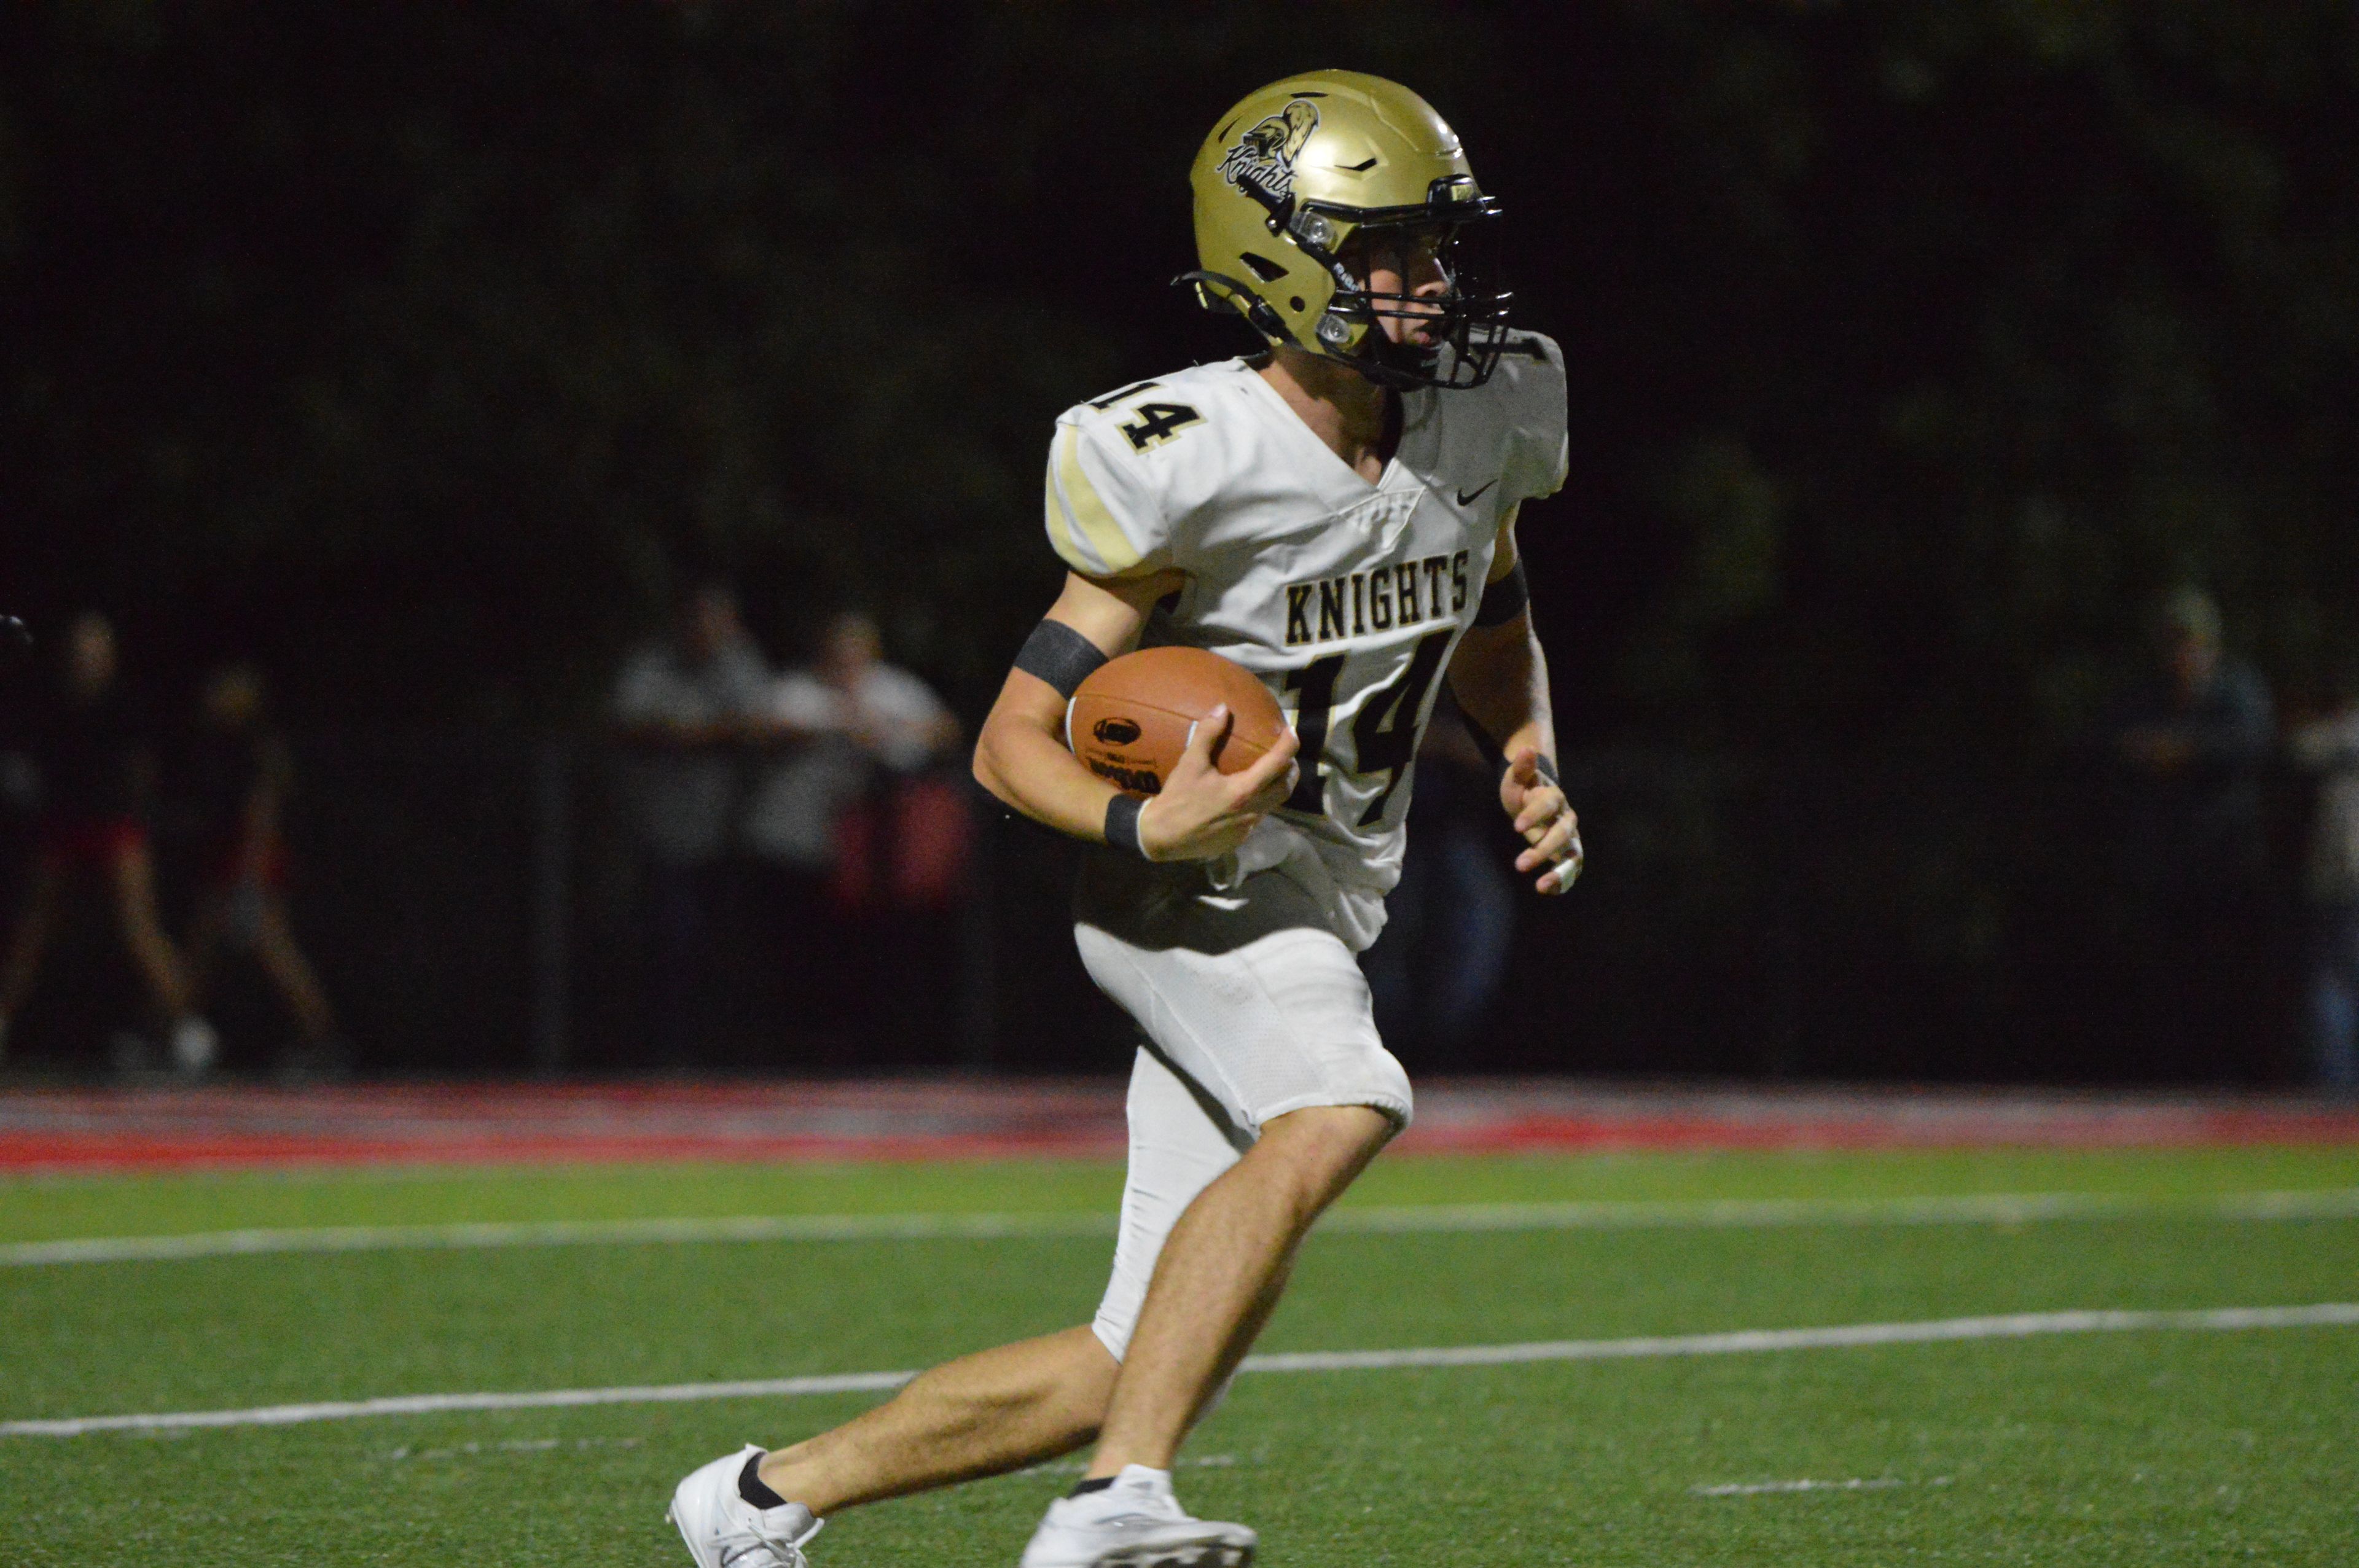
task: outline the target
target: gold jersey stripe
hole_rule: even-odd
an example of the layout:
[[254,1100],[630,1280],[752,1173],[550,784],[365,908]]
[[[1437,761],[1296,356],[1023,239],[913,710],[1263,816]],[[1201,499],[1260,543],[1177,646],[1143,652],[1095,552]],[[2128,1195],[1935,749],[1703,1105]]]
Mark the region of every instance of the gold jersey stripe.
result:
[[1052,453],[1052,468],[1046,488],[1046,520],[1052,547],[1063,562],[1073,570],[1085,576],[1095,577],[1105,575],[1107,568],[1093,559],[1073,526],[1069,508],[1054,470]]
[[1045,523],[1054,551],[1070,568],[1086,575],[1095,575],[1098,568],[1083,557],[1066,522],[1066,508],[1056,477],[1053,464],[1045,485]]
[[1078,525],[1089,549],[1103,564],[1092,575],[1116,575],[1136,566],[1143,556],[1123,532],[1089,478],[1080,460],[1078,426],[1068,425],[1060,431],[1057,460],[1058,480],[1064,505],[1050,504],[1050,530],[1069,565],[1077,563],[1079,543],[1063,525],[1068,522]]

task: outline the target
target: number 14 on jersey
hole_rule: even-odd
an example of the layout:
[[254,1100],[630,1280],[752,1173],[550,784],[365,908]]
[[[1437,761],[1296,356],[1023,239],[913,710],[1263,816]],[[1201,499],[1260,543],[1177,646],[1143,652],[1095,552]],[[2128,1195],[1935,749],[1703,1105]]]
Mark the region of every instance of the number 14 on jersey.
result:
[[1361,814],[1355,826],[1366,827],[1377,825],[1415,756],[1429,688],[1441,666],[1456,630],[1451,628],[1432,632],[1419,641],[1408,662],[1392,681],[1366,693],[1350,727],[1353,756],[1348,769],[1331,752],[1331,723],[1350,653],[1335,653],[1286,674],[1286,690],[1299,694],[1294,726],[1300,742],[1301,774],[1287,808],[1323,815],[1330,768],[1372,781],[1380,773],[1385,779]]

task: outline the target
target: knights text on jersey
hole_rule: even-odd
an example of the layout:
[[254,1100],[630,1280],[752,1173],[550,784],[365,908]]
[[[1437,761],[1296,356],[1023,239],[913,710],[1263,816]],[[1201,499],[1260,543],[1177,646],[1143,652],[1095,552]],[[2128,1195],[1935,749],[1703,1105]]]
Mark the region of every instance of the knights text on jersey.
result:
[[1052,546],[1074,572],[1108,579],[1176,569],[1187,579],[1175,602],[1151,618],[1145,641],[1205,647],[1253,670],[1272,688],[1301,739],[1301,783],[1279,815],[1312,838],[1329,870],[1343,883],[1382,892],[1397,879],[1413,759],[1452,649],[1475,612],[1503,515],[1522,501],[1552,494],[1564,481],[1568,461],[1564,370],[1557,344],[1537,334],[1519,334],[1482,388],[1406,393],[1397,455],[1374,486],[1342,460],[1246,361],[1234,360],[1136,384],[1072,408],[1060,417],[1048,468],[1046,521]]

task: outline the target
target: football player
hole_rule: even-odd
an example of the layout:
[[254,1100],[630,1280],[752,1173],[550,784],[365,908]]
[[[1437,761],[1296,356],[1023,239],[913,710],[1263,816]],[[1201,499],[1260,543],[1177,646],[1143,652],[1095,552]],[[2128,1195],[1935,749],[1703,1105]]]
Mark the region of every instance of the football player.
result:
[[[1502,752],[1501,806],[1527,843],[1515,863],[1546,894],[1570,889],[1582,864],[1575,818],[1559,785],[1546,670],[1528,615],[1514,525],[1519,503],[1557,491],[1567,470],[1564,374],[1551,341],[1506,330],[1506,299],[1480,275],[1480,247],[1498,218],[1451,128],[1414,92],[1373,76],[1334,70],[1290,78],[1253,94],[1222,118],[1192,168],[1201,303],[1241,314],[1269,343],[1266,352],[1141,382],[1075,406],[1059,420],[1047,469],[1047,531],[1071,575],[1016,660],[979,741],[976,775],[1014,808],[1093,845],[1078,894],[1075,936],[1089,972],[1142,1029],[1127,1099],[1131,1152],[1113,1276],[1093,1323],[945,1364],[847,1425],[771,1453],[751,1446],[696,1471],[677,1488],[671,1515],[702,1568],[797,1568],[823,1516],[845,1507],[1021,1467],[1096,1443],[1085,1479],[1052,1506],[1021,1558],[1024,1568],[1237,1568],[1252,1560],[1251,1529],[1190,1517],[1174,1497],[1169,1474],[1185,1434],[1223,1390],[1275,1305],[1309,1227],[1412,1116],[1410,1084],[1377,1038],[1356,954],[1375,938],[1400,862],[1414,756],[1445,670],[1461,707]],[[1092,773],[1063,743],[1066,703],[1089,671],[1143,643],[1210,648],[1261,676],[1290,714],[1291,732],[1251,767],[1223,775],[1212,760],[1230,717],[1216,708],[1159,793],[1142,803]]]

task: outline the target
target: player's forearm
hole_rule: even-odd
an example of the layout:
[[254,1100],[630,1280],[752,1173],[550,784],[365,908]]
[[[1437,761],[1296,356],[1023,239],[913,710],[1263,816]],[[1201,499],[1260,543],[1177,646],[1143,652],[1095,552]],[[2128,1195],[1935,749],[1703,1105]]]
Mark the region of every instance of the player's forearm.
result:
[[[978,740],[973,766],[975,778],[1000,801],[1033,819],[1066,834],[1092,842],[1103,842],[1107,804],[1116,793],[1113,785],[1091,773],[1067,749],[1060,737],[1024,704],[1009,712],[1006,697],[985,723]],[[1011,682],[1031,678],[1018,675],[1010,676]]]
[[1047,826],[1087,841],[1104,842],[1108,804],[1118,792],[1079,762],[1064,743],[1063,730],[1068,699],[1092,668],[1136,646],[1149,608],[1159,597],[1185,581],[1174,572],[1104,583],[1069,573],[1064,590],[1011,670],[978,738],[973,770],[978,781],[1004,803]]
[[1452,694],[1468,719],[1510,760],[1527,748],[1553,761],[1557,752],[1546,660],[1527,615],[1520,614],[1499,625],[1469,629],[1451,661],[1450,678]]

